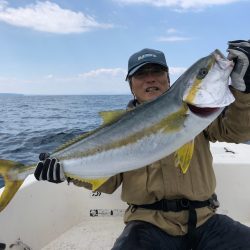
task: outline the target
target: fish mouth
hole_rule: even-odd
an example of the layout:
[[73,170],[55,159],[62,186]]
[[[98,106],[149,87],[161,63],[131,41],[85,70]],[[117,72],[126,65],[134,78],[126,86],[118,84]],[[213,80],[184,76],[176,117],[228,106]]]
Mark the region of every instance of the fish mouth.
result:
[[207,117],[216,112],[221,108],[217,107],[198,107],[191,104],[187,103],[188,106],[190,111],[195,114],[202,117]]
[[150,92],[155,92],[160,91],[160,88],[156,86],[152,86],[154,87],[149,87],[145,89],[145,92],[149,93]]

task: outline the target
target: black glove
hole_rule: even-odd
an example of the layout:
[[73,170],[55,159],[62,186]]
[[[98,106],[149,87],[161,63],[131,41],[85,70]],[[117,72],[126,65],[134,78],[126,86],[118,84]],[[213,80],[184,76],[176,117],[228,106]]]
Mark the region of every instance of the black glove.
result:
[[37,165],[34,174],[35,178],[40,181],[41,180],[46,180],[50,182],[56,183],[60,183],[64,181],[66,179],[64,173],[62,166],[59,161],[55,158],[48,158],[48,156],[50,156],[45,153],[41,153],[39,157],[40,160]]
[[234,68],[231,74],[231,85],[236,89],[246,93],[250,93],[250,64],[249,66],[250,58],[250,40],[246,41],[247,40],[236,40],[234,41],[229,41],[228,44],[229,46],[227,51],[229,52],[228,57],[228,59],[232,60],[236,63],[235,64]]

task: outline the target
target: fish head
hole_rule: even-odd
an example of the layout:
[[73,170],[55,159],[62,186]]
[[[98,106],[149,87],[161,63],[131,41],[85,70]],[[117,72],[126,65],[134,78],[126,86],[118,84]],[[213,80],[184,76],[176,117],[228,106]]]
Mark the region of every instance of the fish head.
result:
[[188,105],[190,110],[199,115],[205,116],[215,112],[218,110],[222,109],[230,104],[235,100],[229,88],[229,78],[232,71],[234,65],[233,61],[228,60],[219,50],[215,50],[215,51],[206,57],[201,59],[191,66],[186,72],[189,76],[182,78],[188,81],[183,80],[184,88],[183,101]]

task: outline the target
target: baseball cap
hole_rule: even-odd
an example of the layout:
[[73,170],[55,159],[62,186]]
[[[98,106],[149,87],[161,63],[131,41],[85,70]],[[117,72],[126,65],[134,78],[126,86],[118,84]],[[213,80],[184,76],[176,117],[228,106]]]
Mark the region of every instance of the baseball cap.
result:
[[126,81],[130,75],[131,76],[139,69],[143,66],[149,63],[158,64],[163,66],[167,68],[165,69],[168,69],[164,53],[158,50],[151,49],[147,48],[145,48],[135,53],[129,58],[128,65],[128,72],[126,77]]

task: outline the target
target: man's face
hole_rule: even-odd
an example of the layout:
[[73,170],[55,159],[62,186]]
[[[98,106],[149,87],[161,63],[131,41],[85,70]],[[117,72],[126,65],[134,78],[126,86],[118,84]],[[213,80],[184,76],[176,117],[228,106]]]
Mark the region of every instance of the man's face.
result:
[[168,74],[165,68],[157,64],[146,64],[146,65],[142,67],[132,75],[131,82],[132,80],[132,86],[131,86],[133,94],[134,94],[139,102],[143,102],[147,101],[152,100],[164,93],[164,92],[168,90],[169,86]]

